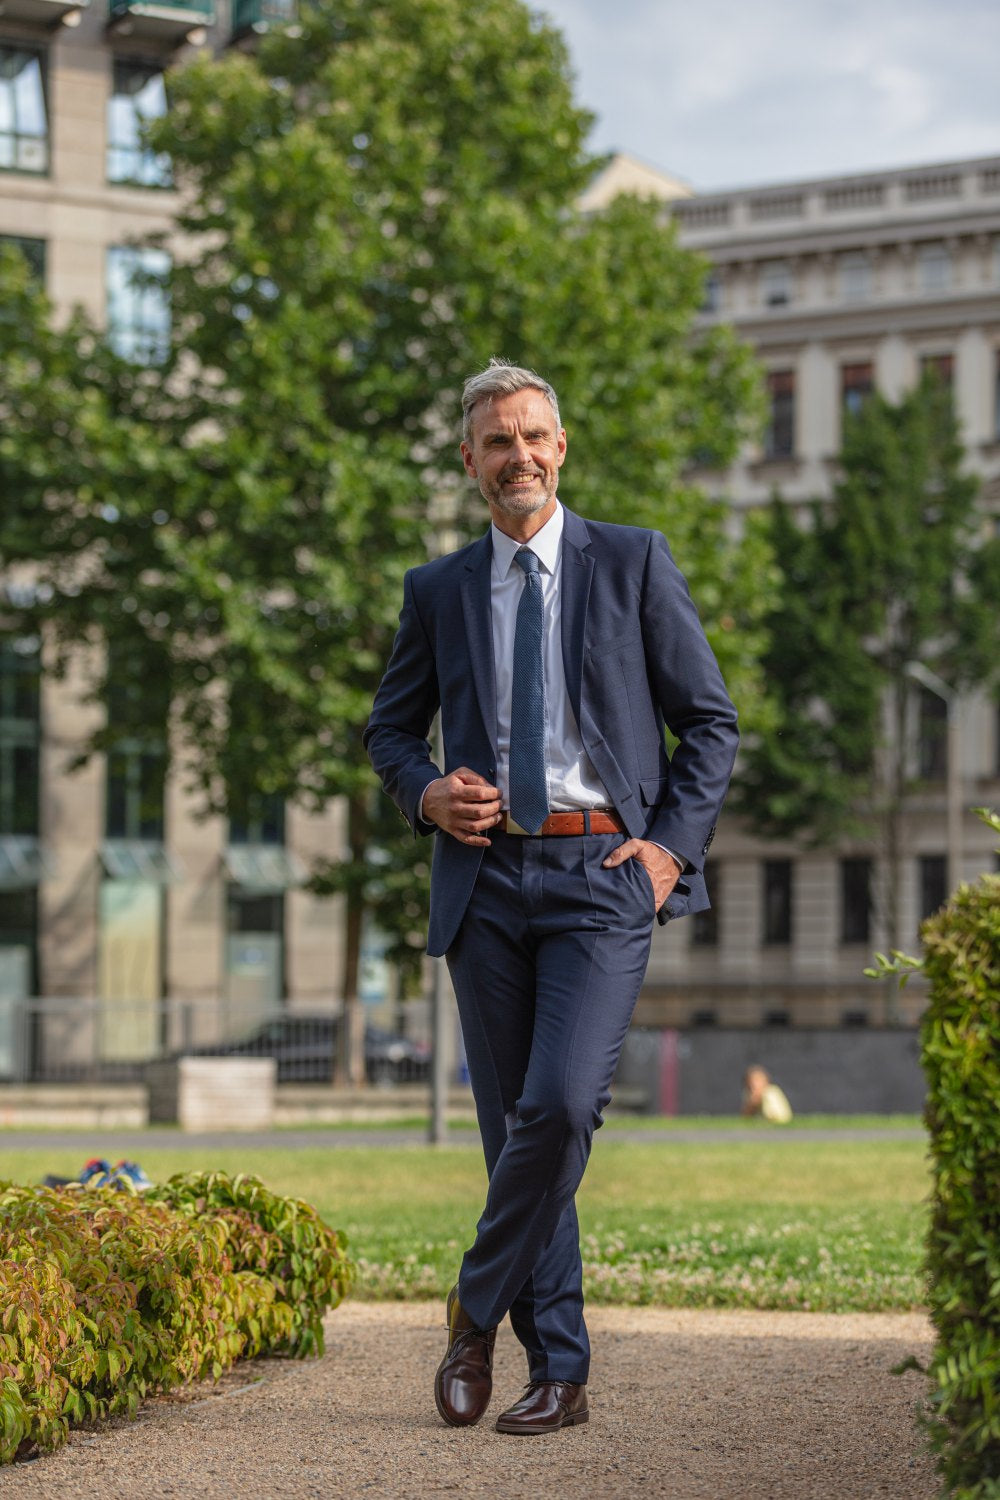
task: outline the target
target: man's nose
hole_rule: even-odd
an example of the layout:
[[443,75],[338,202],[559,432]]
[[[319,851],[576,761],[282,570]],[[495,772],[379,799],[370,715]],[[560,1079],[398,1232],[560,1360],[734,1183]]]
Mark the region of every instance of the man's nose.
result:
[[519,434],[515,434],[511,455],[513,461],[520,464],[530,461],[531,455],[529,446]]

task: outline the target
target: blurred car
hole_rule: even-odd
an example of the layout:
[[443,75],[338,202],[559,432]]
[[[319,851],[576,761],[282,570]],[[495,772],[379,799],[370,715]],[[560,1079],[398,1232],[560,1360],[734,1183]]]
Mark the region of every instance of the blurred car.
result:
[[[277,1064],[277,1083],[329,1083],[332,1077],[336,1050],[339,1042],[340,1023],[338,1018],[319,1016],[283,1016],[262,1023],[247,1035],[239,1039],[187,1049],[187,1055],[275,1057]],[[366,1076],[370,1084],[386,1086],[407,1082],[424,1082],[430,1077],[431,1048],[427,1045],[369,1024],[364,1028],[364,1051]]]

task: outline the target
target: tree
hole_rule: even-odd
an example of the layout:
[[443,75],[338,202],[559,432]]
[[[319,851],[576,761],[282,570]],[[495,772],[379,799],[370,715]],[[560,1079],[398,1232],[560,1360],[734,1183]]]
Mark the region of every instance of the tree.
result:
[[995,522],[977,505],[977,480],[963,469],[963,455],[950,393],[931,375],[896,403],[874,395],[846,427],[839,478],[830,501],[814,503],[798,519],[779,498],[770,509],[769,537],[783,581],[767,622],[769,644],[762,666],[778,697],[775,728],[746,746],[735,801],[759,831],[769,836],[803,835],[821,844],[873,826],[885,856],[884,912],[889,946],[901,946],[899,896],[903,809],[916,780],[907,722],[914,662],[930,669],[955,690],[1000,681],[1000,636],[996,607],[1000,591],[1000,541]]
[[[176,226],[186,251],[169,273],[173,334],[164,362],[143,370],[116,358],[78,327],[75,347],[89,352],[87,402],[67,415],[75,461],[47,464],[43,524],[28,527],[16,555],[33,558],[55,583],[44,613],[67,647],[89,631],[110,640],[139,628],[169,664],[176,713],[187,734],[187,774],[221,812],[262,791],[320,806],[335,795],[348,799],[348,858],[317,872],[320,888],[344,892],[347,912],[343,995],[354,1016],[362,919],[367,905],[408,952],[418,913],[398,900],[386,867],[395,859],[359,739],[391,643],[404,570],[427,557],[431,506],[451,494],[451,527],[482,529],[482,507],[452,490],[461,378],[502,351],[561,381],[573,439],[566,492],[592,513],[665,528],[705,610],[707,628],[736,689],[755,700],[761,602],[753,574],[765,558],[757,537],[742,549],[727,539],[722,508],[700,500],[683,479],[696,454],[730,458],[752,419],[756,378],[749,356],[722,332],[691,338],[706,268],[661,225],[656,206],[626,200],[587,220],[573,206],[595,165],[583,147],[590,117],[574,104],[564,43],[552,28],[511,0],[322,0],[302,7],[298,31],[264,38],[257,54],[198,60],[173,75],[170,114],[151,129],[151,145],[170,154],[182,204]],[[12,441],[22,469],[32,441],[49,454],[29,420]],[[426,850],[408,850],[417,878]]]

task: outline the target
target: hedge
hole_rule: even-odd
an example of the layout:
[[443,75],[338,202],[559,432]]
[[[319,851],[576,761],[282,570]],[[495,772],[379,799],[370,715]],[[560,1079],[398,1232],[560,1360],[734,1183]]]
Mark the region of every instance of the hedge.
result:
[[927,1260],[931,1312],[937,1335],[930,1371],[934,1387],[928,1429],[948,1491],[962,1500],[983,1500],[1000,1496],[1000,876],[994,874],[963,888],[921,929],[931,998],[922,1025],[922,1060],[928,1083],[927,1119],[932,1155],[933,1189]]
[[354,1279],[344,1236],[327,1227],[309,1204],[272,1193],[255,1176],[200,1173],[181,1175],[139,1197],[109,1188],[46,1189],[0,1184],[0,1462],[56,1447],[66,1439],[71,1423],[134,1412],[143,1398],[208,1375],[216,1378],[236,1360],[268,1352],[302,1357],[323,1351],[323,1311],[338,1304]]

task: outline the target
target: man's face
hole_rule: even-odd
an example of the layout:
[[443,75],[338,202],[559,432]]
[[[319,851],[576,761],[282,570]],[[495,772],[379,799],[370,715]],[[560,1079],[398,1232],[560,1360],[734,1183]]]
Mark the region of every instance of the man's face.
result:
[[541,525],[554,513],[559,470],[566,455],[566,432],[557,426],[553,410],[540,390],[526,388],[511,395],[504,395],[480,402],[472,409],[470,441],[460,445],[466,472],[477,481],[495,522],[503,530],[504,522],[536,517]]

